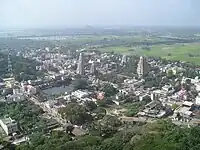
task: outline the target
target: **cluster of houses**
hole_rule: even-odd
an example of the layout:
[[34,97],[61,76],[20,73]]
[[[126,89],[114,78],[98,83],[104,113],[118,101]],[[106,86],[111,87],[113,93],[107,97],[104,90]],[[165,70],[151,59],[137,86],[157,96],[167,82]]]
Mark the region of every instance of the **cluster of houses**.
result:
[[[170,83],[166,83],[160,88],[151,87],[149,88],[144,88],[145,79],[144,76],[147,76],[152,66],[156,69],[165,74],[164,79],[169,73],[169,68],[173,75],[181,73],[185,69],[179,66],[181,65],[175,63],[166,65],[161,63],[161,61],[156,59],[150,59],[148,60],[144,57],[140,57],[138,61],[135,77],[128,77],[123,75],[123,73],[116,74],[117,71],[126,67],[128,59],[126,56],[117,55],[106,53],[85,52],[85,58],[83,58],[83,51],[71,52],[69,50],[68,54],[63,54],[55,52],[50,52],[49,48],[42,50],[36,50],[29,53],[23,52],[22,57],[33,59],[40,63],[35,69],[38,70],[48,72],[44,78],[39,78],[36,80],[22,81],[21,83],[17,82],[12,78],[8,79],[0,80],[0,86],[1,92],[4,97],[4,102],[19,102],[27,100],[30,100],[41,107],[49,116],[61,124],[66,124],[67,122],[61,116],[59,112],[61,108],[66,107],[68,103],[75,101],[82,105],[88,101],[92,101],[96,103],[104,99],[105,97],[105,92],[98,90],[77,90],[67,93],[61,94],[57,97],[51,97],[46,101],[39,101],[40,97],[37,97],[38,89],[47,88],[57,85],[58,82],[65,81],[69,79],[75,80],[81,77],[88,80],[89,86],[95,86],[97,87],[105,83],[111,85],[118,90],[117,94],[111,97],[112,101],[117,105],[123,107],[122,103],[126,103],[127,97],[129,103],[132,103],[145,101],[145,105],[136,114],[133,119],[138,118],[152,118],[157,119],[170,116],[173,122],[179,122],[180,124],[192,122],[196,124],[200,118],[200,79],[197,77],[193,79],[181,76],[183,77],[181,79],[177,79],[173,82],[180,80],[180,89],[175,91],[175,86]],[[10,118],[0,119],[0,124],[4,131],[8,135],[18,132],[17,123]],[[123,76],[124,80],[120,84],[109,81],[103,81],[96,76],[96,71],[105,76],[114,73],[118,76]],[[185,88],[184,84],[189,85],[189,89]],[[123,115],[124,111],[119,113],[119,115]],[[56,70],[52,70],[52,67],[56,68]],[[156,72],[152,74],[156,77]]]

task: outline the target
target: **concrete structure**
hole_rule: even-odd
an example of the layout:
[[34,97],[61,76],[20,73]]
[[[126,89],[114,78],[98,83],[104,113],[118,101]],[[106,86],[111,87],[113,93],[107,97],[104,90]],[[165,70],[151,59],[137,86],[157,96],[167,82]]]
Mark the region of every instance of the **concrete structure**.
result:
[[9,102],[20,102],[26,100],[26,98],[24,94],[22,93],[16,93],[18,94],[9,95],[5,98],[7,98],[6,101]]
[[195,100],[195,104],[198,105],[200,105],[200,95],[199,93]]
[[32,95],[36,94],[36,88],[34,86],[28,85],[27,88],[27,94]]
[[176,114],[178,114],[179,113],[181,117],[186,118],[191,118],[189,117],[193,116],[193,112],[192,112],[194,105],[194,103],[189,101],[184,101],[182,105],[182,106],[177,107],[174,112]]
[[73,92],[72,91],[72,96],[74,96],[80,99],[87,97],[89,94],[88,92],[78,90]]
[[25,137],[27,136],[23,137],[19,139],[14,140],[12,143],[12,144],[17,145],[19,145],[26,142],[30,140],[29,137]]
[[16,133],[18,130],[17,122],[14,120],[13,121],[10,117],[8,118],[2,119],[0,120],[0,124],[3,129],[7,135],[11,135],[12,133]]
[[29,95],[33,95],[36,94],[37,90],[36,87],[35,87],[31,85],[26,85],[22,84],[21,86],[23,91],[27,94]]
[[197,83],[196,85],[195,83],[196,89],[199,93],[200,91],[200,83]]
[[121,65],[123,65],[127,63],[127,56],[125,55],[122,56]]
[[52,100],[50,101],[44,102],[43,105],[43,110],[44,110],[49,113],[53,116],[56,117],[61,118],[60,114],[59,113],[59,109],[62,108],[66,107],[66,106],[62,104],[58,104],[58,101],[56,100]]
[[153,93],[151,93],[151,100],[154,101],[158,101],[159,99],[159,94]]
[[140,77],[147,74],[148,72],[148,64],[146,60],[146,58],[141,56],[139,62],[138,61],[137,72],[138,76]]
[[14,86],[16,81],[15,82],[15,78],[5,78],[3,79],[6,86],[6,87],[11,88]]
[[77,74],[84,75],[85,73],[84,66],[83,53],[80,53],[80,54],[77,66]]
[[91,74],[95,74],[97,72],[95,62],[93,62],[91,66],[90,71]]
[[145,109],[141,111],[138,113],[137,112],[137,116],[147,117],[154,118],[161,118],[165,116],[168,112],[168,110],[163,110],[162,108],[163,106],[161,102],[159,101],[153,101],[151,102],[146,105],[145,104]]

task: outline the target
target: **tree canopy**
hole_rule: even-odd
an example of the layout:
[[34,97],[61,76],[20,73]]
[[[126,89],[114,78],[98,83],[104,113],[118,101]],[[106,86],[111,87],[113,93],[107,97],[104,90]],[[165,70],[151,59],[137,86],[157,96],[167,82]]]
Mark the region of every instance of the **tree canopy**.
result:
[[70,103],[65,107],[60,109],[59,111],[63,118],[64,118],[70,121],[72,124],[81,125],[85,123],[93,121],[92,120],[92,116],[89,114],[87,108],[83,106],[76,103]]
[[82,79],[78,79],[73,82],[74,90],[83,89],[87,89],[88,88],[88,84],[86,80]]
[[105,94],[105,97],[109,97],[114,95],[117,94],[118,90],[114,87],[112,87],[114,86],[108,83],[105,84],[104,83],[102,87],[101,88],[101,92],[102,90]]

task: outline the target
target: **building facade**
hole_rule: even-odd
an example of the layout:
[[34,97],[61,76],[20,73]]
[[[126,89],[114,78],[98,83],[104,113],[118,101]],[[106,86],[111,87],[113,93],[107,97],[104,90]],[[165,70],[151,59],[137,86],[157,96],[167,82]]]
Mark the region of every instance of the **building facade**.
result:
[[97,72],[95,62],[93,62],[91,66],[90,71],[91,74],[95,74]]
[[12,133],[16,133],[18,130],[17,122],[14,120],[13,121],[10,117],[8,118],[2,119],[0,120],[0,124],[3,129],[7,135],[11,135]]
[[83,53],[80,53],[80,54],[77,66],[77,74],[84,75],[85,73],[84,66],[84,62]]
[[148,64],[146,58],[141,56],[137,66],[137,73],[139,77],[146,75],[148,72],[148,68],[149,70]]

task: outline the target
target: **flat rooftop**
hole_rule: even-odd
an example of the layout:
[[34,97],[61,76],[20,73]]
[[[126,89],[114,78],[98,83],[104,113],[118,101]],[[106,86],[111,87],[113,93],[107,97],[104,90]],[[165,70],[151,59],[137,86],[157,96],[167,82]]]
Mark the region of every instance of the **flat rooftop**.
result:
[[2,122],[7,125],[8,124],[12,123],[16,123],[14,119],[13,121],[11,118],[5,118],[0,120],[2,121]]
[[5,78],[3,79],[6,83],[6,81],[14,81],[16,79],[14,78]]

